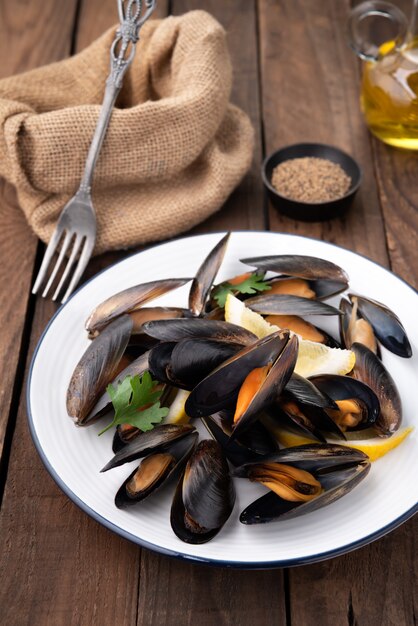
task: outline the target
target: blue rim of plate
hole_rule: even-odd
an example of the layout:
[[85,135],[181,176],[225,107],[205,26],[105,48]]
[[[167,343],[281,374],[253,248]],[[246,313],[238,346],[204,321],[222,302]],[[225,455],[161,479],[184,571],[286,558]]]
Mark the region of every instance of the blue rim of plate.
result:
[[[37,436],[34,425],[30,401],[30,393],[32,374],[37,355],[45,336],[55,319],[69,302],[74,297],[92,281],[102,274],[131,257],[141,254],[143,251],[132,254],[100,271],[78,288],[70,297],[55,313],[46,326],[37,344],[31,361],[26,389],[26,400],[29,429],[36,449],[46,469],[60,489],[82,510],[99,523],[120,536],[142,547],[176,559],[210,566],[249,570],[285,568],[315,563],[343,555],[369,544],[396,529],[418,512],[418,503],[392,522],[375,532],[361,539],[336,549],[299,558],[264,562],[232,561],[200,557],[164,548],[146,541],[124,530],[99,514],[79,498],[58,475],[45,454]],[[402,278],[366,256],[343,247],[311,237],[285,233],[275,233],[271,231],[249,231],[230,231],[234,234],[275,234],[288,237],[294,237],[316,241],[328,246],[350,252],[369,261],[402,282],[418,296],[418,291]],[[227,231],[221,231],[176,238],[151,246],[144,251],[181,239],[211,235],[224,235]]]

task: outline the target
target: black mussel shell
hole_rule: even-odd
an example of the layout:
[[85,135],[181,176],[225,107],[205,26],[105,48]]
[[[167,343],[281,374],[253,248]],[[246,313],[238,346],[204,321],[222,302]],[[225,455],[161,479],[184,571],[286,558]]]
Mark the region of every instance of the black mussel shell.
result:
[[[352,464],[356,464],[368,460],[368,456],[361,451],[344,445],[323,443],[311,443],[284,449],[270,455],[266,455],[263,459],[263,463],[272,463],[274,462],[292,465],[300,469],[310,472],[316,472],[321,471],[325,468],[344,466]],[[233,475],[239,477],[247,477],[249,468],[261,461],[250,461],[237,468],[233,471]]]
[[118,370],[120,361],[128,343],[132,327],[132,320],[125,314],[113,322],[97,337],[91,342],[76,367],[72,375],[67,392],[67,414],[74,419],[77,425],[83,425],[97,401],[104,392],[109,382],[113,380]]
[[277,404],[275,404],[267,410],[265,415],[261,418],[262,422],[277,440],[280,441],[279,436],[275,433],[280,427],[284,427],[288,430],[290,430],[296,434],[319,441],[319,442],[326,443],[326,438],[321,432],[311,421],[306,415],[303,415],[303,419],[300,415],[295,415],[290,412],[287,412]]
[[322,301],[305,298],[299,296],[274,294],[270,295],[267,293],[262,295],[246,299],[245,304],[252,310],[264,315],[295,315],[300,316],[323,315],[331,316],[336,315],[342,315],[340,310]]
[[176,344],[172,352],[169,368],[169,374],[170,378],[177,381],[181,381],[185,388],[190,390],[194,387],[217,367],[222,363],[236,354],[242,347],[238,344],[203,338],[192,338],[182,340]]
[[215,440],[221,445],[225,455],[230,462],[235,466],[239,466],[248,461],[256,458],[260,459],[264,455],[273,453],[278,450],[278,445],[268,431],[261,422],[255,422],[243,433],[239,439],[231,440],[232,429],[230,420],[226,420],[220,412],[214,415],[201,418],[204,425]]
[[358,305],[358,309],[362,317],[368,321],[371,325],[377,338],[383,346],[396,355],[409,359],[412,355],[412,349],[404,328],[396,314],[383,304],[363,296],[348,294],[352,303],[357,298]]
[[[123,381],[128,376],[142,375],[146,371],[148,370],[148,361],[149,351],[140,356],[131,363],[111,381],[111,385],[117,385],[117,383]],[[85,420],[85,423],[93,423],[98,418],[105,414],[110,407],[111,401],[107,391],[105,391],[96,403]]]
[[242,259],[241,261],[262,271],[271,271],[282,275],[298,277],[308,280],[327,280],[348,283],[348,276],[342,268],[331,262],[321,258],[302,255],[277,255],[273,256],[265,256]]
[[[156,481],[146,489],[133,495],[126,488],[127,485],[139,468],[137,468],[133,471],[123,483],[119,489],[115,497],[115,504],[117,508],[125,508],[143,500],[155,492],[172,477],[173,474],[181,470],[193,451],[197,443],[198,433],[192,433],[191,435],[176,442],[166,448],[165,452],[169,454],[173,457],[172,462],[166,467],[164,472],[160,475]],[[149,459],[151,455],[145,458]]]
[[375,423],[380,411],[380,405],[378,397],[371,387],[363,382],[354,378],[346,376],[325,374],[309,378],[320,391],[326,394],[335,401],[350,399],[355,399],[360,400],[365,407],[367,411],[361,423],[354,428],[348,430],[358,430],[366,428]]
[[162,342],[156,345],[149,353],[149,370],[153,378],[163,383],[170,384],[174,384],[180,387],[181,385],[173,382],[169,377],[169,368],[170,366],[172,353],[176,345],[176,342]]
[[191,278],[181,278],[177,279],[168,279],[153,281],[135,286],[122,291],[112,296],[97,306],[90,315],[86,322],[85,327],[90,334],[100,332],[109,322],[123,314],[128,313],[138,308],[146,302],[183,285],[188,282]]
[[143,325],[145,333],[161,341],[172,341],[176,342],[188,338],[209,338],[213,339],[241,345],[251,345],[257,341],[257,336],[240,326],[219,320],[196,318],[185,319],[165,320],[147,322]]
[[134,336],[143,334],[143,329],[142,327],[145,322],[169,319],[174,319],[186,317],[189,315],[189,310],[176,307],[142,307],[129,313],[130,316],[133,322],[133,328],[132,333]]
[[285,500],[271,491],[254,502],[244,509],[240,516],[240,522],[246,525],[288,520],[319,509],[339,499],[348,493],[366,477],[370,469],[370,464],[366,459],[357,463],[344,465],[313,473],[324,489],[323,493],[308,502],[293,502]]
[[255,368],[264,366],[275,361],[289,340],[289,333],[285,331],[278,331],[241,350],[235,355],[219,366],[193,389],[186,403],[186,413],[192,417],[200,417],[212,414],[222,410],[231,408],[237,398],[240,387],[248,374]]
[[235,491],[229,471],[228,464],[223,454],[221,446],[214,440],[203,440],[198,445],[187,463],[184,473],[177,487],[171,510],[171,525],[174,532],[181,540],[187,543],[198,544],[205,543],[214,537],[221,529],[229,517],[233,509],[235,501]]
[[402,420],[402,402],[395,382],[383,364],[374,353],[360,343],[354,343],[351,348],[355,354],[356,362],[353,373],[356,379],[366,384],[374,391],[378,398],[380,407],[380,411],[376,420],[374,426],[380,436],[388,437],[398,430]]
[[337,406],[332,398],[318,389],[311,380],[305,378],[294,372],[290,378],[283,391],[283,395],[287,397],[289,396],[304,405],[310,405],[322,408],[337,408]]
[[214,280],[223,260],[231,233],[227,233],[218,243],[204,260],[192,282],[189,295],[189,308],[194,316],[198,316],[202,314],[210,291]]
[[143,432],[130,443],[126,445],[119,451],[115,455],[103,468],[100,472],[104,472],[129,462],[148,455],[148,454],[165,449],[175,441],[191,434],[196,429],[191,425],[164,424],[156,426],[153,430]]

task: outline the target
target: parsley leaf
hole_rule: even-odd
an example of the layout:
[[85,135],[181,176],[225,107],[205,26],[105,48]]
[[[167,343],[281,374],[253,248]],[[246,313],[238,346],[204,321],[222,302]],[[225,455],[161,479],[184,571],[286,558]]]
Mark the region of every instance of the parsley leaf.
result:
[[234,294],[238,293],[247,294],[254,294],[254,293],[271,289],[271,286],[264,280],[264,276],[256,273],[252,273],[241,282],[234,284],[227,282],[221,283],[214,288],[213,292],[213,296],[217,302],[219,307],[224,307],[228,293]]
[[147,371],[142,375],[128,376],[114,387],[112,384],[108,384],[107,390],[112,402],[115,412],[114,420],[103,430],[98,434],[101,435],[112,427],[125,423],[136,427],[145,432],[153,429],[155,424],[160,423],[164,417],[168,414],[169,409],[166,407],[160,407],[159,401],[163,390],[156,390],[156,381],[153,380],[149,372]]

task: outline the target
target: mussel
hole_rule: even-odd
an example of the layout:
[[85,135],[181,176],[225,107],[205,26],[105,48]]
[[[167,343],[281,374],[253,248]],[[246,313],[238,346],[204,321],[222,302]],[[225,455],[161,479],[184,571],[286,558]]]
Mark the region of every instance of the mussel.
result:
[[192,433],[191,435],[178,441],[167,447],[163,451],[155,452],[144,458],[138,468],[133,471],[123,483],[119,489],[115,497],[115,505],[119,508],[125,508],[143,500],[150,495],[155,493],[161,486],[167,482],[176,471],[180,471],[190,456],[197,442],[198,437],[198,433]]
[[158,452],[165,449],[175,441],[188,436],[195,431],[194,426],[187,424],[182,425],[166,424],[157,426],[152,430],[143,432],[132,441],[119,450],[109,462],[102,468],[101,472],[105,472],[128,462],[147,456],[148,454]]
[[399,356],[409,359],[412,355],[412,349],[404,328],[396,314],[383,304],[374,300],[359,295],[349,294],[349,297],[353,305],[357,305],[359,312],[364,319],[368,321],[373,328],[375,334],[380,343],[390,351]]
[[370,350],[365,346],[359,343],[354,343],[351,348],[355,354],[356,358],[356,362],[353,373],[354,377],[366,384],[373,390],[379,401],[380,408],[374,427],[378,434],[383,437],[388,437],[398,430],[402,420],[402,405],[400,396],[394,380],[378,357]]
[[146,322],[143,327],[145,332],[149,335],[161,341],[167,341],[176,342],[183,339],[194,338],[205,338],[243,345],[249,345],[255,342],[258,338],[253,333],[240,326],[219,320],[196,318],[198,319],[188,319],[164,320]]
[[186,543],[199,544],[207,542],[215,536],[222,528],[232,512],[235,501],[235,490],[229,471],[228,464],[223,454],[221,446],[214,440],[203,440],[198,445],[187,463],[184,473],[177,487],[172,505],[170,518],[172,529],[179,538]]
[[240,515],[240,521],[245,524],[263,523],[288,519],[316,510],[337,500],[353,489],[368,473],[370,465],[367,455],[358,450],[332,444],[311,444],[283,450],[260,461],[247,463],[233,472],[235,476],[246,477],[267,486],[271,491],[248,506]]
[[134,286],[118,293],[110,297],[96,307],[87,319],[85,326],[90,336],[95,336],[108,324],[114,319],[123,314],[128,314],[137,310],[145,303],[172,290],[182,286],[192,279],[188,278],[179,278],[177,279],[166,279],[153,281]]
[[[277,255],[242,259],[242,262],[265,272],[270,271],[281,275],[281,279],[286,280],[290,277],[300,279],[300,282],[291,284],[279,288],[277,293],[285,293],[307,297],[315,297],[322,300],[343,291],[348,287],[348,277],[342,268],[327,260],[315,257],[300,255]],[[274,281],[279,280],[275,277]]]
[[228,232],[207,256],[198,270],[190,288],[189,297],[189,308],[193,316],[200,316],[204,310],[206,302],[214,280],[223,260],[230,235]]
[[125,315],[115,320],[97,337],[92,341],[78,363],[72,375],[67,392],[67,414],[74,419],[76,425],[83,425],[97,401],[104,392],[107,386],[115,377],[118,372],[121,359],[128,343],[132,328],[132,321],[129,316]]
[[220,410],[235,408],[233,436],[237,436],[239,432],[245,430],[257,417],[259,412],[270,403],[285,385],[292,374],[297,356],[298,341],[295,336],[291,338],[287,331],[280,331],[270,335],[243,349],[220,365],[197,385],[192,391],[186,403],[186,412],[193,417],[198,417],[210,415]]
[[371,325],[368,321],[362,318],[358,314],[358,304],[356,301],[353,305],[343,297],[340,302],[340,309],[343,314],[339,317],[340,325],[340,335],[342,344],[348,349],[356,342],[364,345],[374,352],[375,354],[379,354],[379,347]]
[[323,315],[329,316],[342,315],[340,310],[324,302],[292,295],[280,295],[267,293],[262,295],[253,297],[246,299],[245,304],[251,309],[263,315],[295,315],[300,316]]

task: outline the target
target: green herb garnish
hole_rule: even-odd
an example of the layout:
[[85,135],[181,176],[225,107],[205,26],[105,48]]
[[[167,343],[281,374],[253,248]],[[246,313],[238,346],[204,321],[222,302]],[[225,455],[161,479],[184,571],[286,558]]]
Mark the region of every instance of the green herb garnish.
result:
[[240,283],[234,284],[228,282],[224,282],[216,286],[213,291],[213,296],[219,307],[224,307],[228,293],[234,294],[238,293],[247,294],[252,294],[271,289],[271,286],[264,280],[264,276],[256,273],[252,273]]
[[147,370],[143,375],[128,376],[115,387],[110,383],[106,390],[110,397],[115,411],[115,415],[113,421],[103,430],[98,434],[101,435],[112,427],[121,424],[128,424],[136,427],[145,432],[153,429],[155,424],[160,423],[170,410],[166,407],[160,407],[160,401],[162,390],[156,389],[157,382],[153,380],[149,372]]

